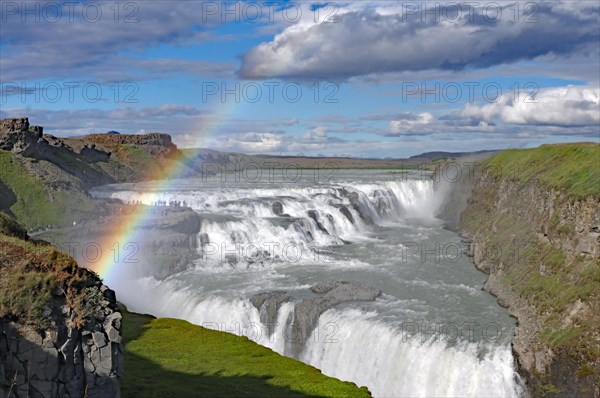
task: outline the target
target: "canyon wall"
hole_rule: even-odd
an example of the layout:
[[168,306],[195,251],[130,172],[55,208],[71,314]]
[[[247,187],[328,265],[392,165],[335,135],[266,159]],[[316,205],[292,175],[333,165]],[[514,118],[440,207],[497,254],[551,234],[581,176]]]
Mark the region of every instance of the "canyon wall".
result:
[[508,308],[511,315],[519,319],[513,342],[513,348],[519,371],[526,378],[532,397],[598,397],[600,393],[600,262],[600,199],[598,179],[600,156],[600,146],[591,144],[576,145],[546,146],[532,150],[511,152],[482,162],[471,181],[458,181],[451,189],[471,189],[466,206],[460,217],[459,229],[470,242],[470,251],[477,268],[489,274],[484,288],[497,297],[500,304]]

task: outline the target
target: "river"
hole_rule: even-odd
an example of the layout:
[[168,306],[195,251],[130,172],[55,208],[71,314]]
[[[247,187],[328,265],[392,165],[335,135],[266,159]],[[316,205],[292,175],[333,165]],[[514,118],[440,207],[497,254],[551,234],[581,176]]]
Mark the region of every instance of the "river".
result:
[[[191,267],[160,281],[146,274],[141,266],[105,281],[116,290],[119,299],[135,311],[182,319],[204,326],[246,336],[258,343],[317,367],[325,374],[367,386],[374,396],[399,397],[463,396],[482,397],[515,397],[523,395],[523,388],[516,372],[510,344],[516,322],[482,287],[486,276],[475,268],[467,254],[467,246],[456,233],[446,229],[437,215],[442,199],[431,177],[417,173],[382,170],[271,170],[269,174],[219,175],[203,178],[110,185],[94,189],[93,195],[100,198],[117,198],[127,203],[140,202],[146,205],[187,205],[203,219],[196,246],[201,258]],[[309,289],[318,282],[345,281],[378,289],[382,293],[374,300],[345,302],[327,308],[300,341],[292,332],[295,319],[294,307],[301,301],[320,296]],[[285,292],[285,298],[270,309],[253,304],[252,298],[263,292]]]

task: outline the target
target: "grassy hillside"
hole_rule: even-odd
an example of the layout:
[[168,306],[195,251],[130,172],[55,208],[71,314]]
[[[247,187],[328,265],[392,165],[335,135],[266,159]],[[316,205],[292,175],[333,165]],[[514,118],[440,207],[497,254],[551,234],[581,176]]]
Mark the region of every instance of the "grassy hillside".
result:
[[524,183],[535,180],[549,187],[560,189],[575,197],[600,196],[600,145],[589,143],[575,143],[573,144],[561,144],[543,145],[539,148],[520,150],[506,150],[490,159],[490,170],[497,175],[501,173],[508,177]]
[[[94,202],[82,192],[74,190],[70,192],[51,189],[40,179],[31,174],[24,165],[28,163],[35,163],[35,160],[23,158],[6,151],[0,150],[0,179],[5,187],[14,198],[14,203],[8,203],[9,207],[5,209],[7,213],[11,213],[24,225],[31,230],[49,225],[64,225],[72,222],[74,217],[81,217],[87,214],[91,214],[96,210]],[[50,163],[42,161],[37,164],[46,171],[53,167]]]
[[7,318],[15,320],[22,324],[32,326],[39,330],[43,330],[51,324],[49,313],[50,309],[57,305],[54,292],[57,288],[64,292],[66,301],[75,310],[78,316],[74,321],[77,325],[84,322],[90,314],[90,307],[87,303],[89,287],[93,286],[94,279],[91,273],[77,267],[77,263],[69,256],[58,251],[52,246],[44,242],[37,242],[26,240],[27,236],[25,229],[0,211],[0,318]]
[[123,309],[126,373],[122,380],[122,393],[124,398],[137,397],[164,397],[171,396],[180,398],[205,396],[216,397],[367,397],[371,395],[365,388],[359,388],[354,384],[327,377],[317,369],[292,359],[280,355],[245,338],[196,326],[184,321],[169,319],[156,319],[149,316],[130,313]]

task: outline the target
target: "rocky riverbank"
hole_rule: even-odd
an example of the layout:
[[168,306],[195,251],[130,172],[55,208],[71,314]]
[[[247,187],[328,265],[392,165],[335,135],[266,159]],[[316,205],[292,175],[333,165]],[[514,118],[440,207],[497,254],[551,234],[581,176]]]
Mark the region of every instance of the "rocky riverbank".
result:
[[592,144],[573,145],[545,146],[534,150],[510,151],[483,162],[470,185],[468,181],[457,184],[452,189],[472,188],[460,220],[459,229],[470,241],[470,250],[477,268],[489,274],[485,287],[519,320],[513,341],[513,349],[520,373],[525,376],[531,395],[535,397],[598,397],[600,393],[600,312],[600,213],[600,197],[598,181],[600,146]]

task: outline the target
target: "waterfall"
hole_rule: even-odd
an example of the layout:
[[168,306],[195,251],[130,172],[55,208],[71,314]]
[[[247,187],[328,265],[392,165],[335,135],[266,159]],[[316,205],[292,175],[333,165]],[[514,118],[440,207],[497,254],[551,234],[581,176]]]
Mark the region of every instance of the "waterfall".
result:
[[[182,319],[206,327],[244,336],[283,355],[294,357],[318,368],[325,374],[367,386],[375,396],[437,396],[516,397],[524,394],[514,367],[510,345],[467,340],[450,343],[432,336],[424,340],[404,335],[396,312],[377,313],[382,307],[357,304],[331,308],[321,314],[317,323],[299,345],[293,336],[295,307],[310,285],[286,285],[289,273],[308,268],[306,278],[331,278],[331,270],[342,269],[356,259],[337,256],[333,248],[377,244],[380,231],[387,228],[417,229],[421,238],[423,228],[440,229],[435,217],[443,199],[429,179],[375,180],[364,178],[335,183],[323,183],[300,186],[204,186],[196,182],[180,189],[150,190],[128,186],[94,191],[94,196],[153,206],[177,203],[192,207],[201,217],[201,229],[197,236],[199,259],[194,268],[160,281],[145,275],[133,280],[115,280],[113,287],[131,310]],[[251,298],[258,293],[284,289],[296,293],[299,297],[283,300],[269,309],[253,305]],[[437,287],[456,286],[460,295],[465,282],[430,283],[418,280],[416,284],[435,296]],[[398,258],[398,243],[382,245],[381,250],[389,250],[389,257]],[[376,302],[399,306],[394,299],[378,298]],[[481,294],[478,287],[469,287],[469,294]],[[476,272],[469,263],[469,271]]]
[[202,219],[201,230],[197,237],[198,249],[202,258],[198,265],[214,270],[234,266],[262,266],[293,261],[299,263],[315,261],[318,252],[327,251],[328,247],[344,244],[361,238],[379,226],[412,218],[433,219],[438,202],[432,180],[405,180],[401,181],[386,181],[368,184],[360,183],[332,184],[314,187],[271,189],[266,188],[252,189],[245,188],[233,189],[170,191],[149,192],[130,190],[95,192],[95,196],[122,200],[126,203],[139,203],[150,206],[158,204],[185,203],[199,213]]
[[[520,380],[514,370],[510,345],[479,347],[486,342],[463,341],[453,345],[433,335],[427,339],[408,335],[396,326],[373,319],[373,315],[357,309],[330,309],[321,315],[318,324],[307,339],[301,352],[297,358],[320,369],[326,375],[368,386],[374,396],[447,397],[522,397],[523,390]],[[152,290],[154,299],[140,301],[130,309],[154,313],[158,316],[179,318],[209,328],[244,336],[283,355],[291,356],[290,343],[294,344],[294,337],[290,332],[290,321],[293,315],[294,303],[288,302],[282,304],[278,311],[273,331],[261,321],[260,312],[246,299],[230,299],[214,296],[200,298],[195,292],[182,288],[176,282],[151,282],[147,279],[139,288]]]

